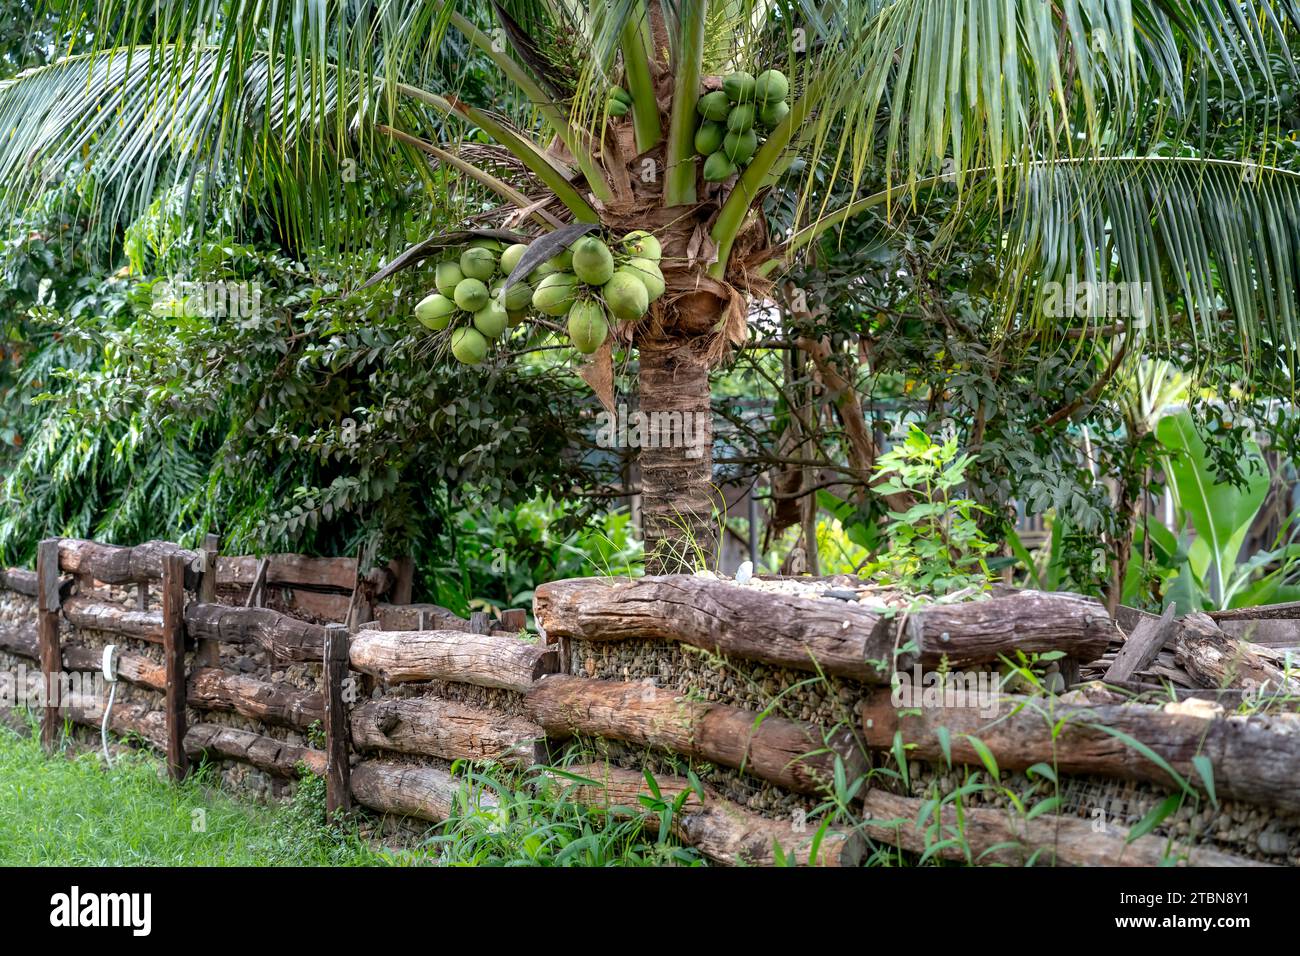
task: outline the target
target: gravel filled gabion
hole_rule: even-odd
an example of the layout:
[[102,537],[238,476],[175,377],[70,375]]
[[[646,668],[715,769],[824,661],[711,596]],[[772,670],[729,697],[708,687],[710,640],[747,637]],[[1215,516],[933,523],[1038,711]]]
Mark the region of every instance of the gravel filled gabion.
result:
[[522,694],[513,691],[439,680],[405,682],[387,687],[376,685],[370,696],[374,699],[404,699],[430,697],[480,707],[514,717],[526,717]]

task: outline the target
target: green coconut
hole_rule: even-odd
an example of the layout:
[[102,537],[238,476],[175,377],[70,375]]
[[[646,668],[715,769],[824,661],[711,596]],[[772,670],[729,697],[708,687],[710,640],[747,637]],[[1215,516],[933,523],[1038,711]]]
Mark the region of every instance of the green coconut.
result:
[[497,263],[497,255],[493,250],[480,246],[472,246],[463,251],[460,257],[460,269],[465,276],[485,282],[491,278],[496,271]]
[[755,108],[752,104],[742,103],[732,108],[727,116],[726,122],[728,130],[735,133],[744,133],[753,127],[756,114]]
[[715,91],[706,94],[697,101],[697,111],[705,120],[720,121],[725,120],[732,106],[725,92]]
[[494,339],[500,336],[507,327],[509,319],[506,308],[498,300],[490,300],[484,307],[474,313],[473,318],[473,326],[487,338]]
[[452,261],[446,261],[438,264],[435,273],[435,285],[439,292],[448,297],[453,296],[456,287],[465,276],[461,270],[458,262]]
[[630,105],[623,101],[613,97],[607,99],[607,109],[610,115],[617,116],[625,116],[629,111]]
[[582,354],[591,354],[601,346],[608,334],[609,328],[604,310],[598,302],[591,300],[581,300],[574,303],[568,314],[567,332],[574,346]]
[[634,271],[620,267],[603,287],[603,295],[605,303],[610,312],[620,319],[635,320],[643,316],[649,308],[649,296],[647,288]]
[[730,74],[723,79],[723,90],[730,102],[735,103],[740,103],[752,101],[755,95],[756,82],[754,77],[748,72],[741,71]]
[[528,274],[528,283],[535,288],[545,276],[561,271],[553,267],[549,261],[545,261],[539,265]]
[[572,252],[567,248],[563,249],[546,262],[553,272],[570,272],[572,268]]
[[645,258],[657,263],[662,259],[662,247],[658,239],[652,234],[643,230],[637,230],[627,234],[623,239],[622,244],[624,251],[634,257]]
[[527,282],[517,281],[505,291],[501,299],[507,311],[513,312],[526,311],[530,304],[534,290]]
[[696,151],[699,155],[706,156],[716,151],[720,148],[726,133],[725,127],[719,122],[704,120],[700,125],[695,134],[694,143]]
[[532,305],[539,311],[550,316],[561,316],[566,314],[576,298],[577,277],[569,273],[556,272],[544,277],[534,290],[532,297]]
[[483,248],[489,250],[498,255],[505,246],[500,240],[488,237],[476,237],[467,244],[469,248]]
[[579,280],[588,285],[602,285],[610,279],[614,270],[613,257],[605,243],[595,236],[584,236],[576,241],[571,248],[572,254],[572,270]]
[[633,103],[632,95],[627,90],[620,86],[614,86],[610,92],[611,96],[629,105]]
[[517,243],[509,246],[500,254],[499,267],[503,275],[508,276],[513,271],[528,248],[527,244]]
[[774,69],[769,69],[759,74],[756,80],[755,89],[756,100],[760,106],[786,100],[789,92],[789,81],[781,71]]
[[509,325],[512,328],[516,327],[524,322],[528,316],[527,310],[508,311]]
[[765,104],[759,111],[758,118],[762,125],[770,129],[778,125],[790,111],[789,105],[783,99]]
[[712,182],[722,182],[737,172],[737,167],[726,155],[723,151],[719,150],[708,157],[704,163],[703,174],[705,180]]
[[757,148],[757,134],[752,130],[742,133],[730,132],[726,134],[722,147],[723,152],[730,160],[738,165],[746,164],[752,157]]
[[662,296],[665,290],[665,282],[659,265],[648,258],[631,258],[622,268],[631,271],[646,287],[649,299],[652,302]]
[[450,298],[440,293],[434,293],[421,300],[415,307],[415,316],[420,323],[431,330],[439,331],[445,329],[449,324],[452,316],[457,309],[456,303]]
[[463,364],[474,365],[481,363],[486,356],[488,348],[488,340],[478,331],[474,327],[464,326],[453,331],[451,337],[451,350],[454,357]]
[[468,312],[476,312],[489,302],[490,294],[488,288],[483,281],[476,278],[468,277],[457,284],[453,296],[457,306]]

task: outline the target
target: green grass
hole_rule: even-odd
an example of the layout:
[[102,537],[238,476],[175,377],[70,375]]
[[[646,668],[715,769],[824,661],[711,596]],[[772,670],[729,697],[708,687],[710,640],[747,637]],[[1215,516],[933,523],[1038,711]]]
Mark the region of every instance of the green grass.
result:
[[304,781],[292,802],[270,806],[241,801],[211,786],[211,773],[202,771],[178,787],[168,783],[160,759],[144,752],[122,753],[108,770],[96,751],[45,757],[34,735],[25,738],[6,727],[0,727],[0,865],[189,866],[330,865],[384,864],[395,861],[393,855],[371,847],[352,834],[324,826],[323,783],[313,778]]
[[[108,769],[96,749],[84,748],[47,757],[39,746],[34,723],[28,737],[0,724],[0,865],[185,866],[330,866],[413,864],[491,866],[605,866],[698,865],[699,855],[679,845],[669,832],[668,806],[654,806],[658,826],[609,818],[568,801],[560,787],[549,786],[536,793],[521,773],[496,768],[476,773],[464,768],[463,809],[408,849],[390,850],[361,839],[354,827],[335,828],[325,824],[323,780],[305,774],[292,801],[268,805],[238,798],[213,786],[211,768],[201,768],[179,786],[168,782],[162,760],[148,751],[122,752]],[[479,809],[478,795],[488,792],[500,803],[495,811]]]

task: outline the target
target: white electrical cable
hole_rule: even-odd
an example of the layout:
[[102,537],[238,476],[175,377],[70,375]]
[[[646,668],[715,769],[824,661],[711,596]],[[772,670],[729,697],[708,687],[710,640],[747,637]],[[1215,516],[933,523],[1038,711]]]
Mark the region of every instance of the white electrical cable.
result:
[[101,668],[104,677],[110,684],[110,689],[101,726],[101,740],[104,757],[108,767],[112,768],[112,760],[108,749],[107,730],[114,701],[117,682],[117,645],[107,645],[104,649]]

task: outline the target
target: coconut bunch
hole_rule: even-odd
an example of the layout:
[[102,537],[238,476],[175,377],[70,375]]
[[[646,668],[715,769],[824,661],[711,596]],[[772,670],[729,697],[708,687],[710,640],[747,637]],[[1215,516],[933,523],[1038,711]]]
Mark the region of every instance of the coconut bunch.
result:
[[709,182],[722,182],[746,167],[765,137],[760,134],[778,125],[790,111],[786,98],[789,93],[789,81],[781,71],[769,69],[755,77],[746,72],[731,73],[723,78],[722,90],[710,92],[699,98],[696,108],[700,118],[694,141],[696,152],[705,158],[702,175]]
[[453,357],[465,364],[479,364],[486,356],[490,344],[527,317],[533,290],[529,282],[516,282],[507,292],[504,281],[527,249],[525,244],[506,245],[496,240],[484,238],[471,241],[456,259],[448,259],[437,264],[435,274],[436,291],[423,298],[415,307],[415,318],[429,330],[442,331],[451,328],[450,344]]
[[611,246],[594,234],[582,235],[560,252],[537,267],[529,276],[535,283],[530,302],[537,311],[550,316],[567,318],[567,333],[574,347],[581,353],[590,354],[599,349],[609,334],[611,319],[633,322],[645,315],[651,303],[664,293],[665,283],[659,264],[663,252],[655,236],[643,231],[633,231]]

